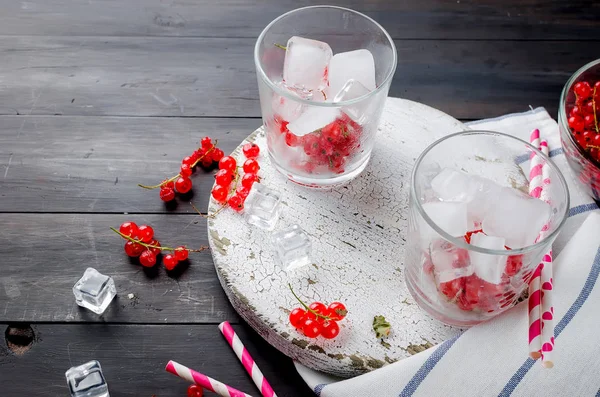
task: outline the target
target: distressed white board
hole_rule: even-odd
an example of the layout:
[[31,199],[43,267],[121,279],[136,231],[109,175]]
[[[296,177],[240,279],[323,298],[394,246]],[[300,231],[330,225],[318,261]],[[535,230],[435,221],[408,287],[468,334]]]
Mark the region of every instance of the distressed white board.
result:
[[[467,129],[460,122],[437,110],[412,101],[389,98],[386,103],[371,160],[365,171],[349,184],[331,191],[310,190],[290,182],[272,167],[267,154],[264,129],[260,128],[248,137],[232,155],[241,160],[241,145],[252,140],[260,146],[261,183],[281,193],[285,207],[275,230],[297,223],[310,235],[313,249],[313,265],[290,272],[283,270],[275,261],[270,234],[247,224],[241,215],[227,208],[208,221],[209,240],[217,273],[224,289],[236,310],[254,329],[272,345],[288,356],[311,368],[342,377],[347,377],[364,373],[409,356],[456,335],[460,329],[445,325],[433,319],[416,305],[405,285],[403,260],[407,221],[408,195],[410,174],[416,157],[433,141],[447,134]],[[337,300],[344,302],[349,311],[347,318],[339,322],[342,333],[334,340],[306,338],[289,325],[288,312],[299,305],[288,289],[288,282],[307,304],[317,300],[327,304]],[[392,335],[386,340],[392,347],[386,348],[375,338],[372,323],[374,315],[384,315],[392,325]],[[209,203],[208,213],[213,213],[220,207],[214,200]]]

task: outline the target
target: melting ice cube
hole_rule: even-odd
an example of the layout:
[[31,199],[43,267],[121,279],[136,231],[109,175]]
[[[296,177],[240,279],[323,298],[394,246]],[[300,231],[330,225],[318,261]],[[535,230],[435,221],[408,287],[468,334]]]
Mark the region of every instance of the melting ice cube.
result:
[[76,367],[71,367],[65,374],[66,379],[69,387],[71,397],[109,397],[108,387],[103,375],[99,361],[94,360]]
[[297,136],[304,136],[329,124],[336,120],[336,119],[340,114],[339,108],[321,107],[311,106],[299,117],[295,120],[289,123],[287,127],[290,132]]
[[[347,82],[333,99],[333,102],[337,102],[346,101],[358,98],[371,92],[362,84],[358,81],[352,79],[347,81]],[[373,102],[371,97],[367,100],[363,100],[357,103],[342,107],[342,111],[349,115],[353,120],[359,123],[364,123],[368,114],[370,114],[369,104]]]
[[[493,255],[481,253],[474,251],[470,251],[469,255],[470,255],[471,262],[478,277],[490,283],[496,284],[500,284],[507,260],[507,256],[501,255]],[[476,233],[471,236],[470,244],[479,247],[494,250],[505,250],[505,238],[485,235],[484,233]]]
[[332,51],[330,47],[327,43],[295,36],[288,39],[283,71],[283,79],[288,86],[296,89],[317,90],[323,90],[327,85],[328,68],[332,55]]
[[[464,236],[468,230],[467,217],[467,206],[465,203],[457,202],[431,202],[423,204],[423,209],[436,225],[452,236],[457,237]],[[423,225],[426,231],[430,229],[427,225]]]
[[329,66],[329,90],[332,96],[337,95],[348,81],[352,79],[361,83],[367,90],[371,91],[376,88],[374,59],[370,51],[365,49],[339,53],[332,57]]
[[282,266],[287,270],[293,270],[310,264],[311,243],[308,236],[299,225],[295,224],[290,227],[278,232],[273,233],[272,237],[278,258]]
[[506,246],[513,248],[521,248],[533,244],[545,224],[549,221],[551,214],[551,209],[550,205],[543,201],[532,197],[518,190],[505,187],[503,187],[492,197],[488,198],[491,202],[490,210],[485,215],[482,222],[482,229],[487,235],[501,236],[506,239]]
[[452,244],[442,239],[437,239],[430,245],[430,255],[435,276],[438,283],[445,283],[461,277],[467,277],[473,274],[474,271],[469,258],[469,252],[465,249],[459,248]]

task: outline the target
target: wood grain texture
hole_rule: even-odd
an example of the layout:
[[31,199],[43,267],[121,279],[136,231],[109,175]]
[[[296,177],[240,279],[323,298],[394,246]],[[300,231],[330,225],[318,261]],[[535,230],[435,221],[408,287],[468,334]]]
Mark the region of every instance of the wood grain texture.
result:
[[[291,9],[323,3],[316,0],[267,0],[258,2],[228,0],[216,2],[210,0],[192,1],[133,0],[125,2],[119,0],[87,1],[53,0],[31,0],[24,2],[5,0],[0,2],[0,34],[13,35],[61,35],[166,36],[240,37],[255,38],[271,20]],[[600,5],[592,0],[563,1],[551,0],[482,0],[441,1],[431,0],[413,1],[331,0],[328,4],[345,6],[366,13],[384,26],[394,38],[411,39],[566,39],[587,40],[599,37]]]
[[[78,115],[260,117],[253,53],[254,39],[153,37],[66,37],[16,36],[0,42],[2,69],[0,76],[0,114],[41,115]],[[439,109],[459,119],[485,118],[525,110],[529,105],[546,107],[551,114],[556,114],[560,93],[565,82],[580,66],[594,59],[593,47],[600,42],[554,41],[494,41],[396,40],[399,62],[389,95],[414,100]]]
[[[69,395],[64,373],[72,365],[79,365],[95,358],[100,362],[112,396],[171,397],[185,396],[188,383],[164,371],[165,364],[172,359],[254,396],[261,395],[215,325],[129,325],[91,324],[84,325],[68,324],[42,324],[33,326],[36,340],[25,354],[17,357],[8,351],[3,336],[0,341],[0,382],[3,396],[53,397]],[[274,389],[280,397],[299,396],[309,396],[312,392],[298,377],[290,360],[270,346],[246,325],[233,325],[236,331]],[[4,336],[6,325],[1,324],[0,330]]]
[[[112,215],[0,214],[0,255],[3,259],[0,277],[0,322],[73,322],[166,323],[213,323],[228,320],[237,322],[238,318],[228,302],[217,280],[209,251],[190,254],[189,267],[184,265],[169,275],[161,264],[152,269],[145,269],[134,260],[130,261],[123,251],[124,240],[109,229],[127,220],[153,226],[157,239],[165,246],[169,244],[193,247],[207,246],[206,220],[198,215]],[[114,278],[118,295],[101,317],[77,305],[71,289],[88,266]],[[136,296],[132,299],[128,298],[129,293]]]

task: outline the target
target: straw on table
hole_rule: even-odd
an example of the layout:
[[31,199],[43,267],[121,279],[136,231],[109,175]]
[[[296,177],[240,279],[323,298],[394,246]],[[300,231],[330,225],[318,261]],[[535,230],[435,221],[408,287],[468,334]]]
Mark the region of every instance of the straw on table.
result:
[[233,329],[229,322],[225,321],[219,325],[219,328],[225,338],[248,373],[264,397],[277,397],[272,388],[247,350],[238,336]]
[[[541,274],[541,316],[542,326],[541,343],[542,365],[547,368],[553,368],[554,336],[554,312],[552,300],[553,290],[553,260],[552,249],[543,258],[543,268]],[[549,189],[551,182],[549,176],[549,167],[545,163],[542,169],[543,188],[539,199],[550,202]],[[549,155],[549,149],[546,141],[540,143],[542,153]]]
[[217,394],[222,397],[251,397],[251,396],[205,375],[191,369],[173,361],[169,361],[165,369],[165,370],[186,380],[202,387]]

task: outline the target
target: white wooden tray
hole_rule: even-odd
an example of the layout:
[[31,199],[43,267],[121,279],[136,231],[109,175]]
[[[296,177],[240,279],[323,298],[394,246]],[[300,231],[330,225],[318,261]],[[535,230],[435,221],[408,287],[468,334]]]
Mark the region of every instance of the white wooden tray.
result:
[[[331,191],[310,190],[290,182],[272,167],[267,154],[264,129],[260,128],[250,135],[232,154],[238,159],[242,158],[241,145],[252,140],[260,146],[261,183],[281,192],[285,208],[275,230],[297,223],[310,235],[313,249],[313,265],[290,272],[285,271],[275,262],[269,233],[247,225],[241,215],[227,208],[208,221],[209,240],[217,273],[224,289],[235,309],[263,338],[286,355],[313,369],[344,377],[365,373],[409,356],[456,335],[461,330],[437,322],[415,304],[405,285],[403,260],[406,231],[410,172],[417,156],[433,141],[447,134],[467,129],[460,122],[437,110],[412,101],[390,98],[386,102],[376,143],[370,163],[362,174],[349,184]],[[349,310],[347,318],[339,322],[341,334],[334,340],[306,338],[290,325],[288,319],[289,311],[299,305],[288,289],[288,282],[307,303],[319,300],[326,304],[338,300],[343,302]],[[386,348],[375,338],[372,323],[374,315],[384,315],[392,325],[392,335],[386,340],[392,347]],[[208,212],[213,213],[220,207],[213,199],[209,204]]]

